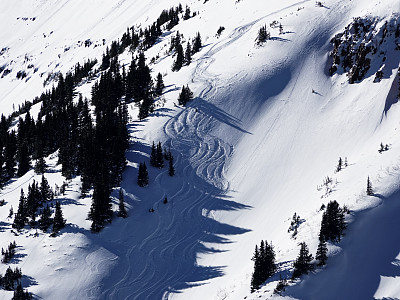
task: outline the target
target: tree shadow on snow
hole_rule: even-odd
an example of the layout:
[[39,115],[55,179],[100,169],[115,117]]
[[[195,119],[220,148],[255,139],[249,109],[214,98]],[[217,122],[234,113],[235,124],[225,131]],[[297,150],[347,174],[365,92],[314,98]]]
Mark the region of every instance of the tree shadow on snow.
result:
[[244,133],[246,133],[250,134],[251,133],[241,127],[241,121],[237,118],[219,108],[213,104],[204,100],[204,99],[198,97],[191,103],[187,106],[195,108],[198,112],[200,112],[209,115],[216,119],[218,121],[236,129]]
[[[196,168],[190,161],[190,154],[195,152],[184,142],[170,140],[166,145],[167,150],[170,142],[176,173],[172,178],[168,174],[168,161],[164,161],[166,167],[159,169],[150,166],[149,159],[151,145],[139,142],[133,143],[127,154],[128,165],[123,175],[122,188],[124,192],[126,205],[129,209],[128,218],[116,220],[114,224],[105,228],[101,233],[92,237],[105,248],[118,255],[117,264],[101,283],[104,287],[101,293],[101,298],[125,299],[161,299],[170,293],[179,293],[190,287],[206,284],[206,281],[224,275],[224,266],[204,266],[198,264],[198,257],[229,251],[228,246],[232,242],[230,237],[246,233],[251,230],[220,222],[214,218],[214,211],[236,211],[250,208],[227,197],[225,191],[197,175]],[[234,118],[198,99],[199,109],[205,109],[221,119],[239,128]],[[149,174],[149,186],[139,187],[136,182],[138,171],[137,166],[138,162],[146,162]],[[169,200],[164,203],[165,196]],[[152,207],[154,211],[148,212]]]

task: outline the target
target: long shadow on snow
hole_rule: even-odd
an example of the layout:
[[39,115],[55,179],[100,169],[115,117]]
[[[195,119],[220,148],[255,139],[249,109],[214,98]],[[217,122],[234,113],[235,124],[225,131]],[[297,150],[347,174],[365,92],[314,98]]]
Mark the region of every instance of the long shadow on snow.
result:
[[219,108],[213,104],[204,100],[204,99],[197,97],[193,102],[186,106],[192,107],[197,109],[197,111],[211,116],[220,122],[228,125],[244,133],[250,133],[241,127],[241,121],[237,118]]
[[[102,282],[103,289],[99,299],[161,299],[170,293],[178,293],[187,288],[201,284],[210,279],[223,276],[225,266],[200,266],[197,262],[198,257],[204,254],[223,252],[222,245],[230,243],[229,236],[242,234],[250,230],[222,223],[212,218],[212,210],[233,210],[246,209],[250,207],[235,202],[225,195],[225,191],[218,188],[196,175],[196,171],[185,158],[174,152],[176,173],[174,177],[168,176],[168,168],[158,169],[149,166],[150,146],[136,141],[127,153],[127,161],[136,162],[146,161],[148,166],[150,182],[149,186],[142,188],[136,184],[137,168],[131,162],[123,174],[122,187],[124,191],[129,216],[125,219],[115,220],[113,225],[106,227],[99,235],[88,235],[91,239],[119,257],[116,265]],[[163,200],[167,195],[168,203],[164,205]],[[155,212],[149,212],[150,207],[154,208]]]
[[[395,281],[398,287],[400,280],[400,269],[397,257],[400,251],[400,240],[397,235],[400,230],[400,223],[398,217],[400,210],[400,190],[386,198],[380,195],[374,195],[382,199],[382,203],[378,207],[361,212],[357,214],[354,223],[350,224],[343,241],[340,245],[344,249],[336,256],[328,259],[326,268],[320,273],[306,277],[303,284],[289,288],[287,294],[302,299],[333,299],[374,299],[381,281],[381,277],[388,277]],[[380,298],[390,299],[391,295],[380,295]]]

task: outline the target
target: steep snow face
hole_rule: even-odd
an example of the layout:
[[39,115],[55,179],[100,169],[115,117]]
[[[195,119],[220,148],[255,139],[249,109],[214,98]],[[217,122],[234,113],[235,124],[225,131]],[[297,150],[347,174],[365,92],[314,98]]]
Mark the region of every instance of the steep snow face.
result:
[[[39,177],[31,171],[8,185],[0,194],[7,202],[0,212],[2,248],[15,238],[20,256],[13,264],[22,268],[25,286],[37,296],[46,299],[254,299],[270,297],[280,275],[289,277],[298,249],[298,243],[305,240],[315,254],[322,214],[321,205],[335,199],[353,212],[346,218],[352,223],[342,244],[329,246],[330,256],[327,267],[305,278],[303,283],[292,285],[282,297],[290,299],[399,298],[397,273],[390,268],[390,262],[397,266],[400,247],[387,232],[399,226],[392,221],[397,211],[400,165],[398,88],[399,51],[393,49],[396,36],[389,36],[384,75],[380,82],[374,82],[375,74],[371,73],[351,85],[344,71],[329,76],[331,39],[357,17],[374,20],[379,28],[387,21],[398,23],[400,1],[326,1],[321,8],[312,1],[242,1],[186,1],[197,16],[182,22],[170,32],[165,33],[157,44],[146,52],[147,59],[159,56],[151,66],[155,74],[162,72],[167,86],[164,96],[166,103],[144,122],[136,122],[137,107],[129,107],[133,118],[130,127],[133,138],[127,156],[128,164],[122,183],[127,199],[129,218],[116,221],[96,236],[89,232],[90,224],[86,219],[90,205],[90,198],[79,199],[79,177],[69,183],[66,195],[60,198],[68,225],[61,236],[56,238],[29,230],[15,237],[10,230],[9,207],[17,208],[20,189]],[[18,105],[40,94],[45,80],[58,72],[65,73],[77,62],[90,58],[100,58],[107,45],[121,36],[127,27],[152,24],[162,10],[177,5],[180,1],[53,1],[1,1],[0,6],[2,27],[0,65],[2,69],[0,105],[4,114],[12,113],[12,104]],[[250,257],[262,238],[273,242],[280,271],[257,292],[250,295],[250,281],[253,264]],[[149,147],[153,141],[161,140],[175,155],[176,177],[169,178],[166,171],[150,169],[150,186],[143,189],[136,186],[137,163],[148,159]],[[190,65],[177,72],[170,72],[173,58],[166,54],[170,38],[178,30],[187,40],[200,31],[204,46]],[[189,84],[196,98],[184,108],[174,106],[182,84]],[[50,185],[63,183],[56,156],[48,158]],[[296,212],[304,220],[295,239],[288,232],[291,217]],[[257,31],[266,24],[272,38],[261,46],[256,44]],[[364,192],[368,175],[372,180],[375,196],[367,197]],[[347,158],[348,166],[338,173],[334,172],[339,157]],[[91,82],[80,86],[78,91],[89,97]],[[365,269],[362,262],[382,256],[372,267]],[[130,64],[131,52],[120,55],[122,65]],[[370,235],[386,246],[370,248]],[[377,153],[381,142],[389,145],[389,151]],[[327,176],[332,178],[332,185],[320,187]],[[28,74],[23,80],[15,78],[22,69]],[[220,26],[226,27],[220,36],[215,35]],[[11,297],[11,292],[0,291],[2,297]],[[364,291],[354,295],[352,289]],[[276,24],[283,24],[282,33]],[[366,212],[358,212],[377,206]],[[4,274],[5,264],[0,269]]]

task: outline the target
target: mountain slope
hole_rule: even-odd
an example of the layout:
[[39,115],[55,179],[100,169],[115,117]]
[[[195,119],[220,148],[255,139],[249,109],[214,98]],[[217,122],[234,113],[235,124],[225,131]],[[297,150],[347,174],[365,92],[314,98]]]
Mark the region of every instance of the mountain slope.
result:
[[[136,121],[137,108],[130,105],[132,142],[127,155],[128,162],[121,186],[127,196],[129,218],[115,220],[99,234],[89,233],[90,223],[86,219],[90,206],[90,198],[79,199],[80,178],[73,179],[68,185],[66,195],[61,197],[68,226],[59,237],[53,238],[41,233],[35,238],[33,230],[25,230],[22,235],[14,236],[9,229],[11,220],[7,218],[10,206],[17,207],[20,189],[39,176],[32,171],[3,188],[2,196],[8,202],[1,210],[2,248],[15,238],[20,256],[14,264],[22,268],[25,284],[31,292],[44,299],[233,299],[270,297],[280,275],[289,277],[300,241],[306,241],[315,254],[322,213],[319,208],[333,199],[345,205],[353,212],[346,219],[351,223],[342,244],[329,246],[330,256],[327,267],[288,288],[283,298],[309,299],[348,298],[356,299],[398,297],[396,274],[387,265],[396,259],[400,247],[387,232],[398,227],[391,221],[397,209],[399,169],[398,121],[399,107],[397,103],[399,52],[389,50],[384,79],[375,84],[373,74],[367,74],[363,80],[350,84],[345,72],[329,75],[331,38],[351,23],[354,17],[377,18],[378,29],[388,20],[398,20],[399,0],[389,3],[357,1],[328,1],[320,8],[311,1],[287,1],[271,3],[256,1],[240,1],[233,3],[187,1],[193,11],[199,12],[197,16],[181,22],[170,32],[165,33],[156,45],[145,52],[148,59],[161,55],[151,66],[154,74],[163,73],[167,87],[164,96],[166,103],[145,121]],[[27,2],[17,6],[7,2],[2,4],[4,30],[0,39],[7,49],[1,57],[0,64],[13,71],[0,80],[0,87],[5,93],[0,101],[3,113],[12,113],[12,103],[19,104],[40,94],[47,73],[67,72],[76,62],[95,57],[99,59],[111,41],[119,38],[128,26],[152,24],[161,11],[179,2],[152,1],[146,3],[127,1],[45,1]],[[253,264],[250,257],[261,238],[273,242],[280,270],[258,293],[250,294],[250,281]],[[150,169],[150,186],[143,189],[136,185],[138,163],[149,158],[151,142],[160,140],[171,150],[175,158],[176,177],[169,177],[166,170]],[[190,65],[177,72],[170,71],[174,59],[166,53],[170,40],[177,30],[187,39],[194,37],[197,31],[201,32],[204,46]],[[268,26],[272,38],[260,47],[255,42],[259,28],[274,21],[281,23],[284,31]],[[183,84],[189,84],[196,98],[185,107],[177,107],[174,103]],[[56,157],[49,157],[50,172],[46,173],[52,186],[63,183]],[[294,211],[304,219],[295,240],[287,231]],[[333,177],[332,192],[326,192],[319,188],[326,176]],[[366,197],[365,191],[367,176],[372,179],[375,197]],[[349,165],[340,172],[334,172],[339,157],[347,157]],[[383,257],[365,272],[362,266],[363,261],[378,256]],[[92,82],[78,87],[79,92],[89,97]],[[367,248],[371,235],[386,246]],[[121,65],[129,65],[131,54],[127,51],[120,56]],[[17,71],[27,69],[28,77],[23,81],[15,79]],[[389,151],[378,153],[380,142],[390,145]],[[226,27],[220,37],[215,35],[220,25]],[[363,292],[350,295],[352,286]],[[0,291],[5,298],[11,298],[11,292]],[[89,38],[93,43],[88,48],[83,45]],[[362,249],[366,252],[365,257],[356,255]],[[365,281],[372,283],[368,288],[363,287]],[[367,212],[359,211],[377,206]],[[39,111],[38,104],[31,109]],[[4,274],[5,264],[0,269]]]

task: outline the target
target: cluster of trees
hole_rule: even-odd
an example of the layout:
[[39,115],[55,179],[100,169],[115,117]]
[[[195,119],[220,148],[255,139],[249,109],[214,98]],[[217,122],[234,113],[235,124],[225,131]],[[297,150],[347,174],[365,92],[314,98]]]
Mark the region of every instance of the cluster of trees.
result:
[[8,267],[6,271],[4,276],[1,276],[0,274],[0,282],[2,286],[5,290],[10,290],[8,291],[14,290],[17,281],[17,283],[18,283],[22,277],[22,274],[21,269],[17,268],[16,267],[13,271],[11,267]]
[[[168,173],[171,177],[175,175],[175,169],[173,163],[174,159],[170,149],[162,148],[161,142],[157,142],[157,146],[153,140],[150,156],[150,165],[161,170],[164,166],[164,160],[167,160],[169,162]],[[145,162],[139,164],[137,184],[141,187],[147,186],[149,183],[149,177],[147,167]]]
[[[40,185],[35,181],[28,186],[28,194],[26,197],[22,188],[21,191],[17,213],[15,215],[12,227],[18,230],[20,230],[27,225],[33,227],[37,227],[45,232],[53,224],[52,232],[52,236],[55,236],[61,229],[65,227],[66,222],[63,215],[60,203],[57,201],[55,204],[55,211],[54,218],[50,218],[52,213],[49,204],[53,199],[54,195],[46,179],[42,174],[42,180]],[[39,219],[37,222],[36,219],[39,215]],[[40,210],[39,212],[39,207],[44,207]]]
[[193,93],[190,89],[188,85],[185,87],[186,86],[182,86],[182,88],[178,98],[178,101],[179,105],[186,106],[187,103],[193,99]]
[[[293,264],[293,272],[291,278],[293,280],[307,274],[315,268],[315,263],[318,267],[325,265],[328,258],[327,240],[335,243],[340,241],[346,227],[345,217],[344,214],[349,212],[345,205],[342,209],[335,200],[329,202],[323,214],[319,236],[319,243],[317,249],[315,258],[316,262],[314,262],[314,258],[305,242],[299,243],[300,249],[299,253]],[[273,249],[272,244],[269,244],[265,241],[261,241],[260,247],[256,247],[252,260],[254,260],[254,270],[251,281],[251,291],[253,292],[259,288],[263,282],[273,275],[276,271],[275,255]],[[288,283],[286,279],[281,277],[274,291],[275,293],[279,293],[284,290]],[[292,227],[300,220],[297,214],[293,214]]]
[[3,257],[1,260],[1,262],[5,264],[9,263],[14,256],[15,254],[15,250],[17,246],[15,241],[9,244],[8,249],[4,250],[3,247],[1,251]]
[[259,248],[256,244],[254,255],[253,255],[252,259],[254,262],[254,270],[252,275],[251,284],[251,293],[260,288],[261,284],[271,277],[276,272],[277,268],[275,260],[275,253],[271,242],[269,245],[268,242],[261,240]]
[[338,163],[335,169],[335,171],[336,173],[341,171],[344,168],[342,167],[347,167],[348,165],[348,161],[346,156],[344,160],[340,157],[339,158]]
[[178,71],[185,65],[189,65],[192,60],[192,55],[200,51],[202,44],[200,33],[198,32],[192,42],[189,41],[187,42],[185,52],[182,45],[182,39],[178,30],[176,35],[171,37],[171,41],[170,50],[175,52],[176,58],[172,66],[172,71]]
[[6,290],[10,291],[14,290],[14,294],[13,295],[12,300],[32,300],[33,298],[31,293],[29,293],[26,289],[24,292],[21,282],[22,274],[21,269],[17,268],[16,267],[13,271],[11,267],[8,267],[6,271],[4,276],[0,276],[0,285]]
[[270,39],[270,34],[268,30],[267,32],[267,26],[265,25],[261,27],[260,26],[257,36],[256,41],[257,45],[261,45],[265,43],[266,41]]
[[293,238],[295,238],[298,232],[298,228],[302,222],[304,222],[305,221],[301,219],[299,215],[295,212],[293,216],[292,217],[291,223],[289,229],[288,228],[288,233],[293,232],[292,235]]

